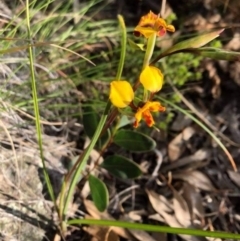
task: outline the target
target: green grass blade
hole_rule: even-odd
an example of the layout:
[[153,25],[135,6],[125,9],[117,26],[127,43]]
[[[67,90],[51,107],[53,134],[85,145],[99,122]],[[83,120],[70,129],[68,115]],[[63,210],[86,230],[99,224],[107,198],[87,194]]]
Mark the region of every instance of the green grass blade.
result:
[[[49,176],[47,172],[46,166],[43,153],[43,146],[41,132],[40,118],[38,102],[37,90],[36,83],[34,65],[34,55],[33,48],[30,44],[28,48],[30,67],[31,79],[31,83],[33,100],[35,119],[36,117],[35,122],[37,133],[37,138],[40,152],[40,156],[42,161],[44,176],[47,186],[49,194],[51,198],[55,205],[56,207],[56,203],[52,185],[51,184]],[[27,29],[29,41],[31,41],[31,32],[30,23],[29,4],[29,0],[26,0],[26,9]]]
[[125,228],[130,229],[145,230],[143,231],[158,232],[176,234],[182,234],[195,236],[208,237],[223,238],[239,240],[240,238],[240,234],[236,234],[224,232],[216,231],[206,231],[193,229],[183,228],[178,228],[162,226],[145,224],[133,223],[121,221],[104,220],[82,219],[75,219],[68,221],[69,226],[70,225],[83,224],[91,225],[106,226],[110,227],[112,226]]
[[99,122],[98,126],[92,139],[90,143],[78,160],[77,163],[80,163],[77,165],[77,169],[74,171],[72,179],[71,179],[69,187],[65,201],[62,212],[63,220],[63,222],[66,217],[66,212],[69,205],[69,203],[74,193],[74,190],[76,185],[81,178],[81,173],[84,169],[85,167],[90,154],[96,143],[101,134],[103,128],[107,119],[109,110],[111,106],[111,104],[109,100],[106,106],[106,107],[106,108]]

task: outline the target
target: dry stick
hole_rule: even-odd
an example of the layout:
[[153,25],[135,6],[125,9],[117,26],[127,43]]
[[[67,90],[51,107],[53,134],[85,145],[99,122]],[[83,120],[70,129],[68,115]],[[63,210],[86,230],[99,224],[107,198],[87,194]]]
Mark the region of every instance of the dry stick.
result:
[[[188,108],[197,115],[199,119],[200,119],[211,129],[216,132],[217,132],[218,135],[227,141],[234,144],[236,146],[236,143],[233,142],[227,137],[217,130],[215,126],[214,126],[199,112],[196,109],[180,92],[174,85],[170,79],[168,77],[168,82],[171,86],[175,92],[176,93],[180,96],[181,99]],[[225,150],[225,153],[228,157],[230,162],[231,163],[234,170],[235,171],[237,171],[237,168],[232,156],[231,155],[228,151],[229,150]],[[239,145],[239,144],[237,145],[238,147]]]
[[[54,126],[59,126],[68,125],[69,122],[51,122],[43,120],[40,120],[40,123],[45,125]],[[10,105],[8,106],[12,108],[23,115],[28,118],[35,121],[36,119],[35,117],[29,114],[24,111],[23,111],[20,109]],[[82,127],[82,125],[78,123],[74,123],[73,125],[75,126]]]
[[112,123],[116,118],[118,113],[118,110],[115,106],[110,113],[106,122],[106,123],[103,128],[101,132],[100,137],[105,133]]
[[160,13],[160,15],[162,18],[165,12],[166,6],[166,0],[162,0],[162,3]]

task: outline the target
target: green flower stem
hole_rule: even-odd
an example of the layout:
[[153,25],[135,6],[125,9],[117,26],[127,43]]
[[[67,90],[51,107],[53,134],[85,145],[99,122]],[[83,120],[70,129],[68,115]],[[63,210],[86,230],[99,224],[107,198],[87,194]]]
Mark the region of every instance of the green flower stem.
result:
[[108,116],[108,118],[104,127],[100,136],[100,137],[105,133],[112,123],[116,118],[118,114],[119,113],[118,108],[114,107]]
[[[115,118],[117,114],[117,109],[115,109],[109,117],[109,112],[111,105],[110,101],[108,101],[105,111],[101,118],[96,131],[88,147],[84,151],[72,168],[68,173],[65,178],[64,182],[62,186],[59,209],[59,216],[62,227],[64,231],[66,228],[66,213],[69,206],[70,201],[73,196],[75,187],[76,187],[77,183],[81,180],[82,176],[81,172],[84,170],[91,152],[102,133],[108,128],[111,123]],[[121,45],[121,52],[116,79],[119,80],[121,79],[125,58],[126,50],[126,45],[127,39],[126,28],[123,17],[120,15],[118,15],[118,19],[122,30]],[[64,203],[65,190],[68,188],[68,190]],[[108,118],[110,119],[105,127],[105,125]],[[69,182],[69,189],[68,187]]]
[[147,46],[144,59],[142,70],[148,65],[149,65],[151,58],[153,54],[154,49],[156,41],[156,33],[152,34],[148,39],[147,42]]
[[[120,15],[118,15],[118,18],[120,26],[122,31],[121,42],[121,49],[120,58],[118,66],[118,68],[116,76],[116,80],[120,80],[122,75],[123,68],[125,60],[126,51],[127,41],[127,35],[125,23],[123,17]],[[118,113],[118,109],[116,108],[114,108],[110,114],[109,114],[107,122],[104,127],[102,131],[101,135],[106,131],[115,119],[117,117]]]
[[[156,41],[156,36],[157,36],[155,32],[154,34],[153,34],[148,38],[147,42],[147,46],[144,59],[142,70],[147,66],[149,65],[151,58],[153,54],[154,49]],[[143,100],[145,102],[146,102],[148,98],[148,92],[144,87]]]
[[[76,171],[75,169],[73,175],[72,179],[68,174],[68,178],[71,178],[71,180],[68,191],[63,208],[61,215],[61,219],[62,217],[64,222],[66,215],[67,210],[70,201],[73,196],[74,192],[74,190],[78,182],[82,177],[82,176],[81,172],[84,170],[91,152],[95,145],[101,133],[107,119],[109,111],[111,105],[110,101],[108,101],[104,113],[101,118],[96,131],[90,143],[79,158],[76,165]],[[68,182],[69,180],[64,179]]]
[[123,68],[125,59],[126,51],[127,36],[125,23],[123,17],[120,15],[118,15],[118,18],[122,32],[121,43],[121,51],[120,58],[118,66],[118,72],[117,70],[116,80],[120,80],[122,75]]
[[211,237],[229,239],[236,239],[240,240],[240,234],[229,233],[225,232],[215,231],[206,231],[194,229],[186,228],[177,228],[165,226],[147,224],[133,223],[123,221],[107,220],[85,219],[75,219],[68,221],[68,224],[71,225],[81,224],[94,225],[112,227],[112,226],[125,228],[130,229],[145,230],[143,231],[156,232],[166,233],[177,234],[182,234],[196,236],[207,237]]

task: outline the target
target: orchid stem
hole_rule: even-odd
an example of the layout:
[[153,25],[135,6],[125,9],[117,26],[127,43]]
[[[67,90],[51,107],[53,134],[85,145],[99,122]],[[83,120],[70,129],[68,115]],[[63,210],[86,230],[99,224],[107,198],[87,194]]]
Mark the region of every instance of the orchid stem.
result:
[[[144,70],[145,67],[149,65],[151,58],[153,54],[154,49],[156,41],[156,33],[153,34],[148,38],[147,43],[147,47],[144,59],[142,70]],[[146,101],[148,98],[148,92],[144,87],[143,100],[144,101]]]

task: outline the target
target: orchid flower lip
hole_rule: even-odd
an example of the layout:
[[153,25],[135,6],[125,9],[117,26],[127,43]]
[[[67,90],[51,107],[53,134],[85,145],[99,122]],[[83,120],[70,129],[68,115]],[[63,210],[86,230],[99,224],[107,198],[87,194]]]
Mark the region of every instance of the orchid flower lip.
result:
[[141,102],[139,106],[139,107],[135,114],[135,118],[134,127],[136,128],[138,127],[141,120],[143,119],[149,127],[151,127],[156,124],[154,120],[151,112],[164,112],[166,108],[162,106],[160,102],[154,101],[147,101],[143,106]]
[[143,70],[140,75],[140,81],[144,87],[146,89],[152,93],[155,93],[162,89],[163,84],[163,81],[164,77],[161,71],[157,67],[153,66],[146,66]]
[[110,83],[110,97],[109,95],[110,100],[115,107],[120,108],[124,108],[126,107],[133,101],[134,97],[134,92],[129,82],[125,80],[115,80]]
[[134,30],[134,34],[136,37],[143,36],[146,38],[149,38],[152,34],[156,33],[159,37],[163,36],[167,31],[172,32],[176,31],[173,25],[168,25],[165,20],[158,15],[154,14],[151,10],[149,13],[141,17],[141,18],[138,24]]

